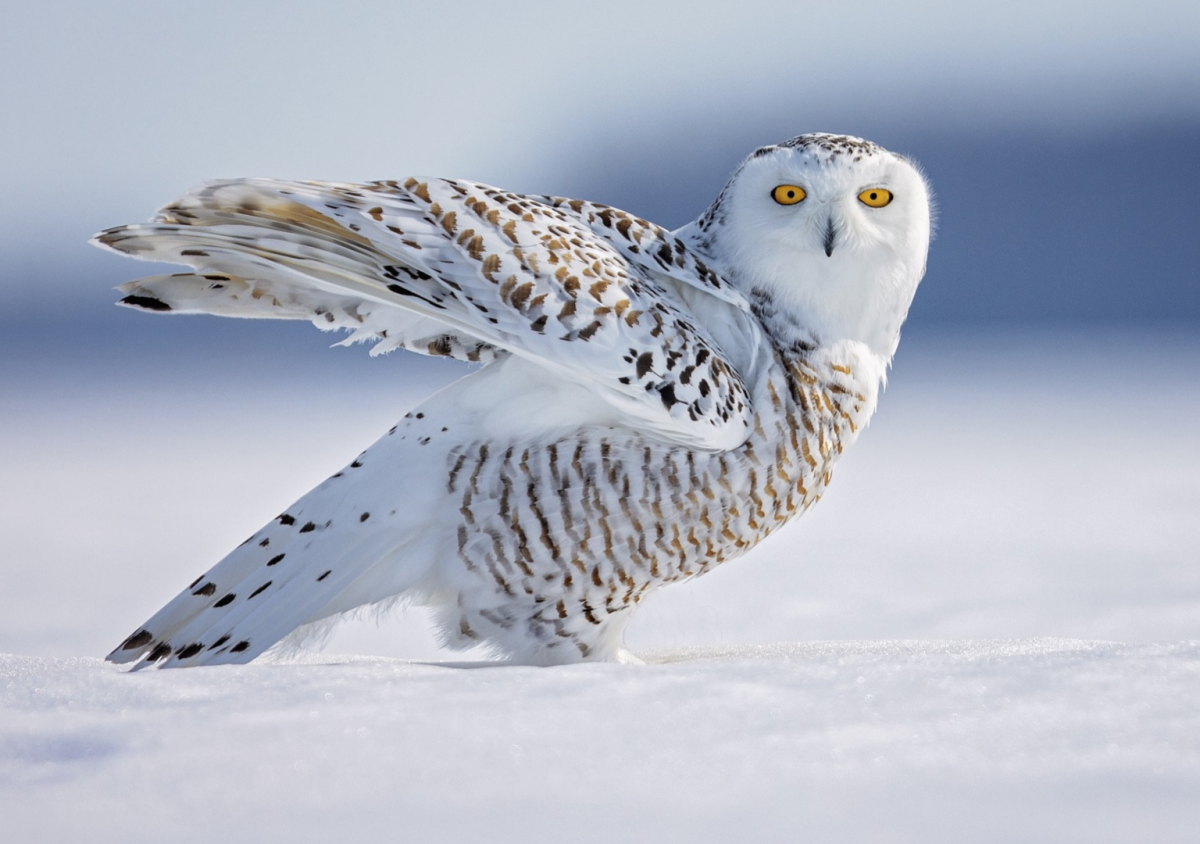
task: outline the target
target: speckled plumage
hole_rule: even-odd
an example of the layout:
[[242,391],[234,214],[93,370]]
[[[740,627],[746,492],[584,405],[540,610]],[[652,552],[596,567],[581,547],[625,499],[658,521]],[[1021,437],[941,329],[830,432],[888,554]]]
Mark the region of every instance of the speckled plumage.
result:
[[[248,661],[282,640],[359,606],[401,598],[431,605],[450,646],[486,645],[518,661],[540,663],[622,658],[621,634],[635,606],[655,588],[705,572],[743,552],[821,498],[836,459],[868,422],[924,262],[929,233],[928,195],[922,178],[907,161],[867,141],[813,134],[754,152],[698,221],[673,233],[617,209],[578,200],[521,196],[466,181],[427,179],[353,185],[254,179],[207,183],[164,209],[153,223],[103,231],[97,243],[136,257],[189,264],[194,271],[123,284],[126,305],[157,311],[303,319],[377,342],[373,353],[398,348],[484,363],[484,367],[429,399],[347,467],[313,490],[188,587],[108,656],[113,661],[166,666]],[[853,195],[866,188],[891,189],[895,207],[859,209]],[[806,184],[807,198],[790,208],[770,200],[772,186]]]

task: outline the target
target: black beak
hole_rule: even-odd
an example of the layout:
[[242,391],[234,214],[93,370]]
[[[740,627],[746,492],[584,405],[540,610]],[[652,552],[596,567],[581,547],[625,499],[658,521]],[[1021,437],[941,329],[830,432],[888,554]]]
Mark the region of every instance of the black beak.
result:
[[827,220],[827,226],[824,235],[823,245],[826,256],[831,257],[833,252],[835,237],[835,232],[831,215]]

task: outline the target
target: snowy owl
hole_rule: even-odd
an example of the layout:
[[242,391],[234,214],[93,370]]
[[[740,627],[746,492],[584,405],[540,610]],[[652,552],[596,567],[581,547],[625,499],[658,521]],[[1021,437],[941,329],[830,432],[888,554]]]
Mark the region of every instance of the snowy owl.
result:
[[741,163],[714,202],[693,222],[673,232],[614,208],[582,200],[520,195],[468,181],[429,178],[356,184],[248,179],[207,182],[161,210],[152,223],[106,229],[93,242],[136,258],[189,265],[194,271],[122,284],[122,304],[150,311],[311,320],[321,329],[349,329],[347,341],[374,340],[373,354],[398,348],[479,363],[480,368],[425,401],[352,462],[290,506],[178,595],[107,656],[112,662],[164,667],[247,662],[286,639],[293,642],[360,606],[399,601],[431,606],[445,644],[456,649],[481,645],[517,663],[540,664],[633,659],[623,647],[623,631],[638,603],[660,586],[696,577],[741,554],[816,502],[826,490],[834,463],[869,421],[927,258],[931,195],[921,173],[903,157],[856,137],[811,133],[756,150]]

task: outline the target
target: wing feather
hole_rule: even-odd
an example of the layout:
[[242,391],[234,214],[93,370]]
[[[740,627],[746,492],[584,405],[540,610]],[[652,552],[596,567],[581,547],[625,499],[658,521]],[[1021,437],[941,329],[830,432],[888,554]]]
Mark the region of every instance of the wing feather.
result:
[[415,421],[410,416],[351,463],[299,499],[178,594],[106,657],[111,662],[136,664],[134,669],[250,662],[296,628],[400,593],[418,581],[437,556],[422,545],[438,538],[424,529],[436,516],[435,497],[409,498],[407,485],[395,483],[404,469],[417,477],[436,476],[435,468],[420,461],[441,459],[435,454],[416,447],[397,432]]
[[[189,264],[196,272],[126,284],[126,304],[153,309],[312,319],[319,327],[351,329],[355,338],[378,337],[389,345],[480,360],[502,353],[516,354],[558,374],[589,385],[641,431],[690,447],[724,451],[742,444],[749,433],[752,410],[745,382],[743,351],[759,346],[744,298],[668,232],[615,209],[569,200],[531,198],[468,182],[414,179],[365,185],[247,180],[207,183],[163,210],[154,224],[114,228],[97,236],[98,243],[139,258]],[[694,291],[713,300],[701,315],[690,304]]]

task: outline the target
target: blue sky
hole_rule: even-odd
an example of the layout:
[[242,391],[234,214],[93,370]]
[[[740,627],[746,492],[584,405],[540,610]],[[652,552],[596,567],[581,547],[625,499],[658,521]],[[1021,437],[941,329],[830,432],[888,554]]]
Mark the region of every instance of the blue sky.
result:
[[[1186,155],[1200,148],[1200,7],[1193,2],[960,4],[956,3],[524,3],[206,3],[202,5],[48,2],[9,10],[0,40],[0,297],[52,313],[69,306],[82,321],[109,296],[106,288],[139,269],[90,250],[82,241],[99,227],[146,218],[161,204],[202,179],[235,174],[354,180],[421,174],[469,177],[518,190],[588,195],[677,226],[698,213],[745,151],[803,131],[828,130],[867,135],[922,161],[942,202],[942,227],[914,320],[1200,318],[1195,269],[1200,171]],[[1126,287],[1131,272],[1145,272],[1134,297]]]

